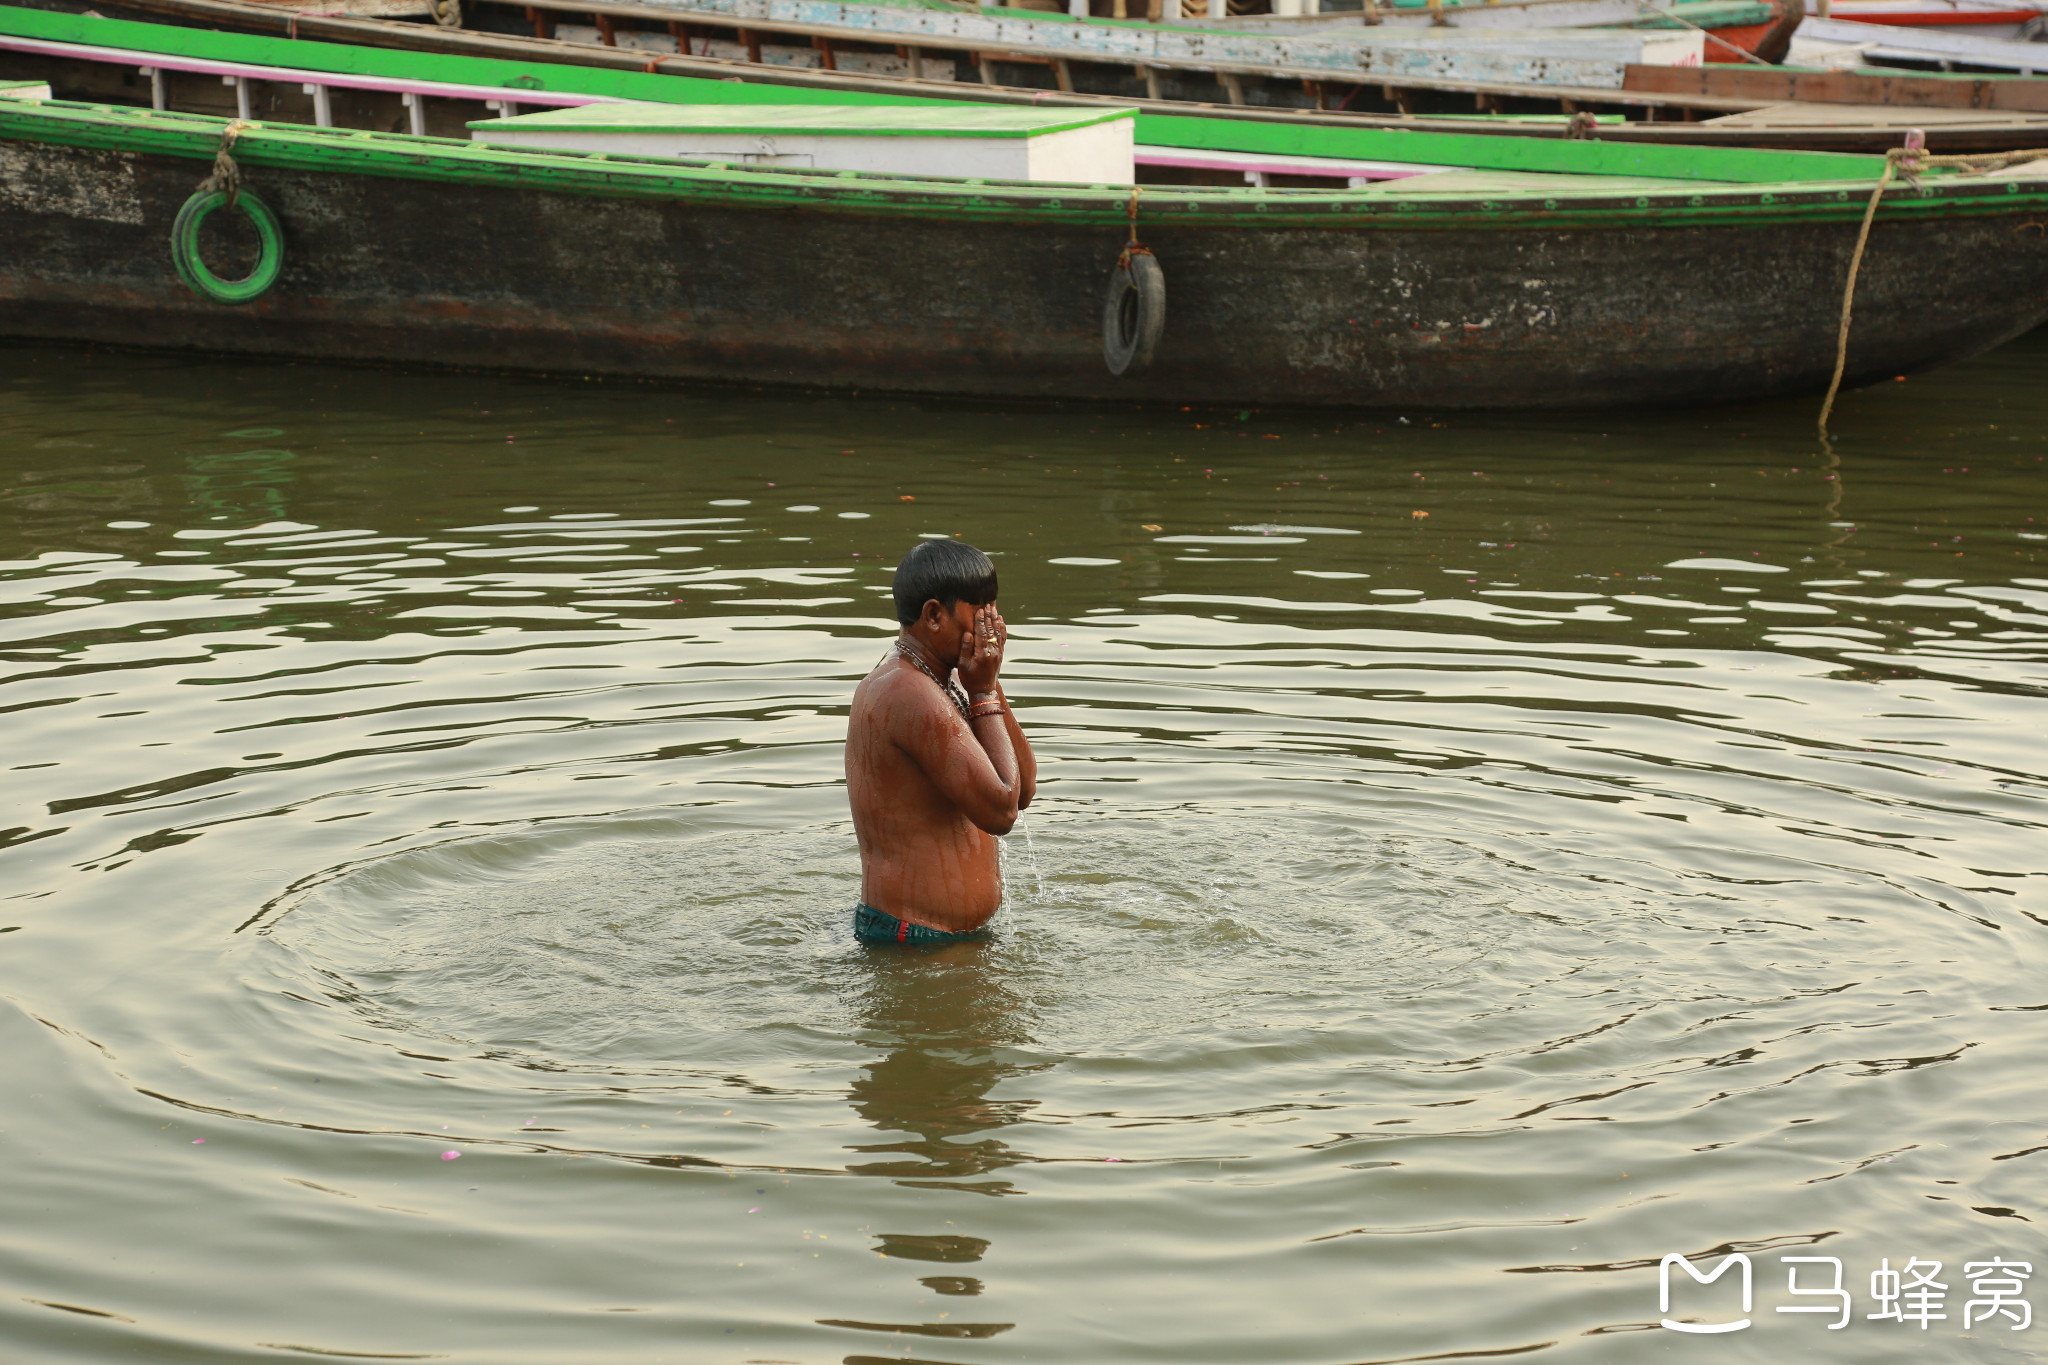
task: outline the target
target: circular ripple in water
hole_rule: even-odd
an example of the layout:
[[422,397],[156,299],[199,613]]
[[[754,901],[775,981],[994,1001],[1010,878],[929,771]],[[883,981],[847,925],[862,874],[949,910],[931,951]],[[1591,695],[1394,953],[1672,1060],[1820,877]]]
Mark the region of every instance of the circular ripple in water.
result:
[[1817,866],[1763,883],[1725,880],[1667,850],[1663,867],[1474,828],[1433,836],[1388,830],[1337,812],[1273,807],[1120,809],[1048,802],[1006,844],[1007,903],[988,942],[930,953],[862,950],[847,925],[858,890],[857,850],[844,822],[780,831],[693,828],[680,818],[543,825],[401,853],[351,869],[313,888],[268,930],[307,988],[341,1001],[378,1032],[559,1070],[735,1069],[849,1052],[852,1040],[920,1032],[919,1022],[879,998],[966,979],[1003,1018],[992,1032],[1046,1052],[1102,1056],[1172,1052],[1196,1026],[1293,1041],[1340,1067],[1361,1061],[1431,1066],[1459,1053],[1532,1054],[1677,1002],[1774,1000],[1815,988],[1806,964],[1824,963],[1830,984],[1870,947],[1843,905],[1897,892],[1871,878]]

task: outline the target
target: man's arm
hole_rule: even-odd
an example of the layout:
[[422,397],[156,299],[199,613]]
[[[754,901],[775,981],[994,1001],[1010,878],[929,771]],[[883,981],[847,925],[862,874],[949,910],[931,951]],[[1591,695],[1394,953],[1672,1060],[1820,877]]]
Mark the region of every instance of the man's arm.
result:
[[923,771],[939,792],[973,823],[990,834],[1003,835],[1014,825],[1019,807],[1016,760],[1005,727],[993,716],[965,722],[947,700],[931,691],[929,683],[904,677],[896,680],[905,704],[890,708],[896,721],[891,738]]
[[1006,692],[998,685],[998,695],[1004,703],[1002,718],[1006,734],[1017,764],[1017,806],[1020,811],[1028,808],[1035,796],[1036,778],[1035,756],[1008,703]]
[[[1030,752],[1006,707],[962,720],[938,698],[930,698],[928,722],[914,726],[897,742],[923,769],[934,785],[980,828],[997,836],[1009,833],[1024,802],[1020,752],[1028,762]],[[999,673],[1006,641],[1006,628],[993,606],[977,609],[970,628],[963,633],[956,670],[972,704],[1000,698]]]

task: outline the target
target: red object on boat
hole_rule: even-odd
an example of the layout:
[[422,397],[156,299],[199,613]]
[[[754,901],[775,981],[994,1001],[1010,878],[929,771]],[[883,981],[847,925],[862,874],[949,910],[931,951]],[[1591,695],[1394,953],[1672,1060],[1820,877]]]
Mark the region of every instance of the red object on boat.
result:
[[1703,56],[1707,63],[1748,64],[1754,59],[1771,64],[1782,62],[1789,48],[1792,35],[1804,17],[1804,0],[1774,0],[1771,19],[1764,23],[1707,28]]
[[[1704,50],[1704,60],[1709,63],[1725,63],[1748,64],[1743,54],[1755,55],[1758,45],[1774,26],[1770,23],[1708,29]],[[1732,45],[1741,51],[1731,51],[1724,43]]]
[[2043,7],[2037,4],[1998,3],[1994,0],[1836,0],[1831,6],[1831,18],[1845,21],[1874,23],[1897,26],[1946,28],[2022,24],[2043,14]]

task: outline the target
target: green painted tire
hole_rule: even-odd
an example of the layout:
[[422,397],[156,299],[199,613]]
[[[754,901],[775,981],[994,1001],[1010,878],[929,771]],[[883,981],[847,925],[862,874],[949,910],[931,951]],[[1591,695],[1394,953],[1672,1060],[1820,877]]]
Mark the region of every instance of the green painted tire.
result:
[[221,303],[244,304],[259,298],[274,285],[282,271],[284,252],[283,234],[278,218],[265,202],[245,188],[237,196],[236,205],[257,229],[260,245],[258,261],[252,272],[241,280],[223,280],[208,268],[199,253],[198,236],[203,220],[228,202],[224,190],[195,191],[180,209],[171,232],[171,257],[181,280],[197,294]]

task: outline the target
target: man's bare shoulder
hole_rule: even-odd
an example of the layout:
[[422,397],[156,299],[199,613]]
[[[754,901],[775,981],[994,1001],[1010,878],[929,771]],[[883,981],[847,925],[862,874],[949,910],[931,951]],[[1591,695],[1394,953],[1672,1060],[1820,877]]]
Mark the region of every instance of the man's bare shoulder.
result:
[[871,722],[887,723],[893,720],[950,710],[950,704],[936,685],[911,665],[893,657],[883,661],[857,686],[854,702],[857,711],[866,712]]

